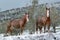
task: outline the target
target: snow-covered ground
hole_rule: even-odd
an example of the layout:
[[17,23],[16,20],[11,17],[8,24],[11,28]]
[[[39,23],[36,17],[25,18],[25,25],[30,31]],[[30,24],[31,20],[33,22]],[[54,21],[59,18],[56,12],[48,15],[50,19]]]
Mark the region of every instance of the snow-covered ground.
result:
[[[35,34],[37,33],[29,34],[29,31],[28,30],[26,31],[21,35],[17,35],[9,36],[3,36],[6,35],[2,33],[1,35],[0,33],[0,40],[60,40],[60,31],[58,31],[55,33],[49,32],[51,33],[43,33],[39,34],[41,33]],[[39,32],[39,31],[38,30],[38,32]]]
[[60,40],[60,32],[56,32],[58,33],[48,33],[36,34],[26,34],[20,35],[8,36],[4,36],[4,34],[0,34],[0,40]]

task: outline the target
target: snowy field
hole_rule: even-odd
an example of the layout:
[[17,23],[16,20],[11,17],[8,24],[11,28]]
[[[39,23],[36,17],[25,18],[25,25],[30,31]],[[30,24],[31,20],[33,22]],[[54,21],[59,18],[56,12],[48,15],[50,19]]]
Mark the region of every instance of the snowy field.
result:
[[[49,32],[51,33],[43,33],[39,34],[41,33],[35,34],[37,33],[29,34],[29,30],[27,33],[27,31],[25,32],[21,35],[17,35],[9,36],[4,36],[4,34],[0,34],[0,40],[60,40],[60,32],[59,31],[55,33]],[[38,30],[38,32],[39,32],[39,31]]]
[[0,34],[0,40],[60,40],[60,32],[56,32],[58,33],[48,33],[36,34],[26,34],[20,35],[8,36],[4,36],[4,34]]

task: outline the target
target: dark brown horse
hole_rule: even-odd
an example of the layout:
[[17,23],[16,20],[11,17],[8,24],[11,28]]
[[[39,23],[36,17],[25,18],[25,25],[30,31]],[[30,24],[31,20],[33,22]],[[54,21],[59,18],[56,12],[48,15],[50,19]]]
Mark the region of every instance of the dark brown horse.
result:
[[20,19],[11,20],[8,24],[7,27],[7,31],[5,32],[12,34],[12,32],[14,28],[19,29],[20,29],[20,33],[21,31],[20,35],[21,34],[23,33],[24,27],[27,21],[28,23],[29,19],[29,14],[27,13],[25,13],[23,17]]
[[48,28],[48,32],[49,32],[51,19],[50,18],[50,8],[46,8],[46,16],[41,17],[43,18],[38,17],[38,19],[36,21],[36,32],[37,32],[39,28],[41,34],[42,31],[42,26],[44,26],[44,34],[46,30],[46,26]]

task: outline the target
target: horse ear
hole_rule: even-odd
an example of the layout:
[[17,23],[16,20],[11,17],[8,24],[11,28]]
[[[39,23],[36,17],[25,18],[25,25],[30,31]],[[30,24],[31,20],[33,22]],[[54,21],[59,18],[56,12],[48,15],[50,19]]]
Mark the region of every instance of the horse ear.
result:
[[26,12],[25,14],[27,14]]
[[27,13],[22,14],[25,15],[27,15]]
[[29,13],[25,13],[25,15],[29,15]]
[[46,9],[47,11],[47,6]]

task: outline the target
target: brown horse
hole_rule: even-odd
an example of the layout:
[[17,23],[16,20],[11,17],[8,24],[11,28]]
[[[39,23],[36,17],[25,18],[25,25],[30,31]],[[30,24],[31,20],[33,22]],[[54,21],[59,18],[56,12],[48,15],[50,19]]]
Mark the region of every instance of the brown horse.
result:
[[38,19],[36,21],[36,31],[37,33],[39,27],[40,33],[42,32],[42,26],[44,26],[44,34],[46,30],[46,25],[48,29],[48,33],[49,32],[50,26],[50,21],[51,23],[50,16],[50,8],[46,8],[46,18],[44,15],[42,18],[38,17]]
[[24,27],[27,21],[28,23],[29,19],[29,14],[27,13],[25,13],[23,17],[20,19],[11,20],[8,24],[7,27],[7,31],[5,32],[12,34],[12,32],[14,28],[19,29],[20,29],[20,33],[21,31],[20,35],[21,34],[23,33]]

